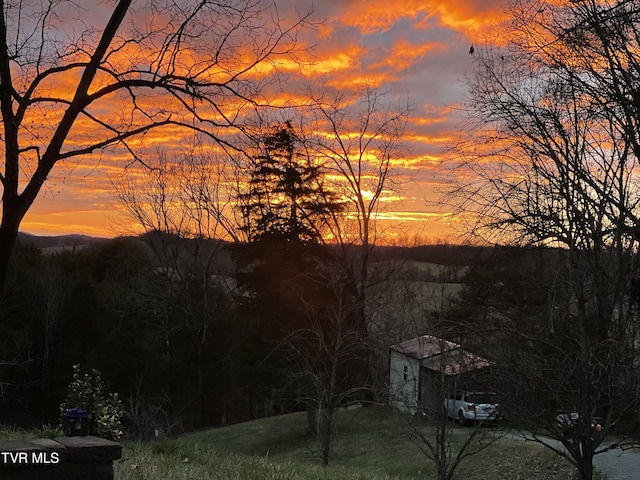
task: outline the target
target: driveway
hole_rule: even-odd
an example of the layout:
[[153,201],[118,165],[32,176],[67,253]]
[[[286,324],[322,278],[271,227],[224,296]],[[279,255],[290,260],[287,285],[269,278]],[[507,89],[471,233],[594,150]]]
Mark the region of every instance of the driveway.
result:
[[624,451],[616,449],[594,456],[594,467],[605,475],[608,480],[637,480],[640,476],[640,452],[636,450],[628,450]]
[[[594,465],[596,469],[606,476],[607,480],[638,480],[640,477],[640,451],[636,450],[628,450],[615,449],[599,454],[594,457]],[[532,441],[532,437],[524,433],[509,433],[507,437],[528,441]],[[544,442],[551,446],[561,448],[561,443],[552,439],[545,439]]]

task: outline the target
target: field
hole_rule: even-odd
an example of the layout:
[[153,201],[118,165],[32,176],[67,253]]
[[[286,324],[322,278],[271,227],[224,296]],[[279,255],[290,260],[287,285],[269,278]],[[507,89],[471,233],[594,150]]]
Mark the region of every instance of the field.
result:
[[[331,465],[325,469],[320,466],[319,454],[311,438],[305,434],[306,416],[300,413],[268,418],[229,427],[203,431],[172,439],[162,439],[152,443],[125,443],[123,459],[116,463],[116,480],[174,479],[178,480],[243,479],[304,480],[308,479],[381,480],[401,479],[406,480],[435,478],[435,468],[421,453],[408,425],[414,419],[382,408],[370,407],[338,412],[337,417],[337,431]],[[461,465],[456,478],[471,480],[496,479],[549,480],[573,478],[572,467],[537,444],[507,438],[499,440],[490,447]],[[453,437],[462,439],[469,431],[456,427]]]

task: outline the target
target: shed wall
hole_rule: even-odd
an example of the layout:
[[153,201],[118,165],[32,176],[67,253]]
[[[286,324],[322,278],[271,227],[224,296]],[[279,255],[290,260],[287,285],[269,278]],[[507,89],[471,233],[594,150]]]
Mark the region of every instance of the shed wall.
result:
[[420,363],[418,359],[411,358],[391,349],[390,358],[390,382],[389,387],[390,401],[391,405],[401,410],[415,414],[418,408],[419,403],[420,381]]

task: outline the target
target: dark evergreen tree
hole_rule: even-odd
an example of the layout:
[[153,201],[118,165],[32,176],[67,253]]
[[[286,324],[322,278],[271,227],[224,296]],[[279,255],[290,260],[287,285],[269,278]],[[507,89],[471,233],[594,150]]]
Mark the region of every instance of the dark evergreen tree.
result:
[[237,195],[244,221],[243,229],[250,243],[271,238],[288,242],[317,243],[321,241],[324,228],[331,215],[340,211],[342,206],[333,193],[325,187],[323,167],[304,152],[304,143],[294,131],[289,121],[272,127],[270,132],[258,139],[259,154],[251,159],[248,185],[246,190]]
[[309,306],[330,303],[331,299],[319,298],[318,278],[320,267],[328,261],[328,249],[322,246],[324,241],[323,234],[333,215],[338,215],[344,206],[326,186],[324,169],[305,150],[304,140],[296,134],[290,122],[272,127],[258,139],[257,149],[259,153],[251,158],[246,189],[238,195],[239,208],[244,220],[243,230],[248,241],[235,247],[238,285],[242,293],[239,300],[240,314],[248,335],[255,340],[246,352],[248,361],[243,377],[252,415],[272,414],[279,409],[288,407],[282,402],[283,392],[292,390],[290,375],[292,360],[282,348],[277,348],[291,332],[309,326]]

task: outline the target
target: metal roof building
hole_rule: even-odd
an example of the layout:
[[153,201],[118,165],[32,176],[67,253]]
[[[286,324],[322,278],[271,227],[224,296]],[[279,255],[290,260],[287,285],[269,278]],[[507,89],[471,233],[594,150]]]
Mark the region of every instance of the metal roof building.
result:
[[390,374],[389,383],[391,404],[402,410],[414,413],[420,409],[433,407],[440,401],[444,392],[435,392],[434,377],[443,374],[450,379],[451,388],[456,389],[457,377],[461,375],[476,371],[492,365],[491,361],[464,349],[458,344],[429,335],[424,335],[397,344],[390,347]]

